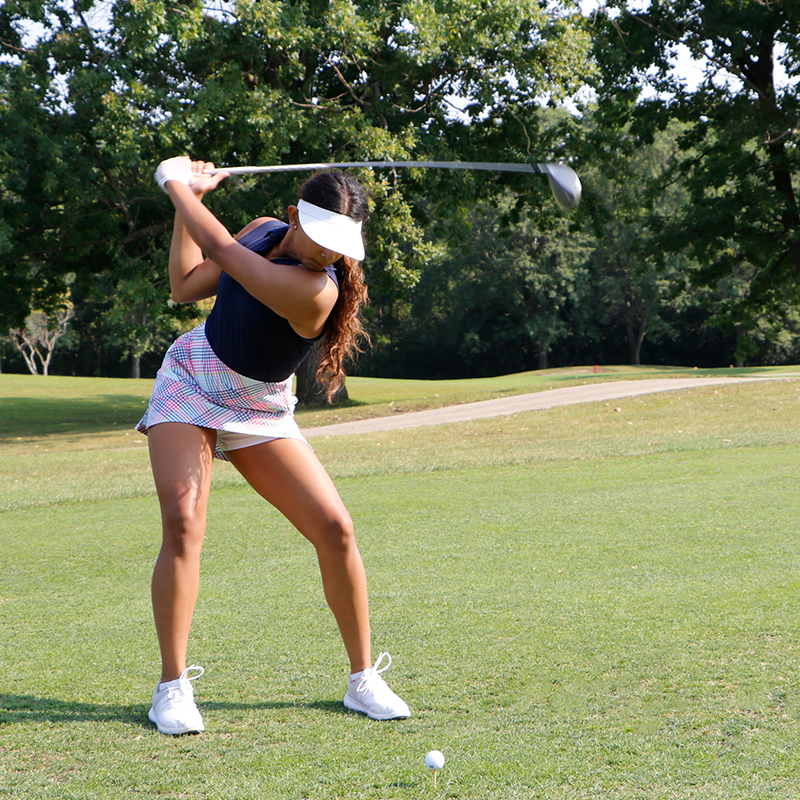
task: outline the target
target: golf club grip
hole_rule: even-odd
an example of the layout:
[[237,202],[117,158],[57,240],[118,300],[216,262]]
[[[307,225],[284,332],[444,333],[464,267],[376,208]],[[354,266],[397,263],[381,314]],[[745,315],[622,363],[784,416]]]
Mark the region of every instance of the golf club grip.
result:
[[433,168],[524,173],[548,173],[547,164],[479,162],[440,161],[364,161],[356,162],[316,163],[266,166],[222,167],[208,171],[212,175],[221,172],[226,172],[232,175],[279,172],[318,170],[336,168],[370,167],[379,168]]

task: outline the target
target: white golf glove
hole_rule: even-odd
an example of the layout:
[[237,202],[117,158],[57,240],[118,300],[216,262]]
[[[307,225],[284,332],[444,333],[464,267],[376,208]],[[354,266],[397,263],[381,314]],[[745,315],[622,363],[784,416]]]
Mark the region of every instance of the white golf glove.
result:
[[155,174],[155,179],[161,189],[166,192],[166,186],[167,181],[174,180],[189,186],[192,182],[193,178],[191,160],[189,157],[174,157],[161,162],[158,167]]

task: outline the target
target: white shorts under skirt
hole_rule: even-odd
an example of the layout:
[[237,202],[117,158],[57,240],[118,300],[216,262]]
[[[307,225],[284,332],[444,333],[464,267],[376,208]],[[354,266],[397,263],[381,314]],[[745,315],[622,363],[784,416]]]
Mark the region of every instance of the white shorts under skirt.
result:
[[167,352],[156,378],[148,408],[136,428],[145,435],[151,426],[165,422],[178,422],[226,432],[219,435],[214,457],[228,461],[224,451],[246,447],[266,441],[289,438],[305,441],[294,418],[294,409],[297,401],[292,392],[292,377],[277,383],[257,381],[236,373],[221,362],[208,344],[203,323],[174,342]]

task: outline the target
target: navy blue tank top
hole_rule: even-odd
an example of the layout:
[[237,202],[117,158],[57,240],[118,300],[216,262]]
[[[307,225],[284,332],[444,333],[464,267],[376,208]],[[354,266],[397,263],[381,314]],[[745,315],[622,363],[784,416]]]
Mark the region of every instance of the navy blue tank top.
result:
[[[206,336],[213,351],[226,366],[251,379],[268,382],[284,381],[293,374],[312,349],[316,340],[300,337],[287,321],[251,295],[224,271],[218,281],[216,301],[206,322]],[[278,244],[287,233],[290,226],[276,219],[262,224],[239,239],[239,243],[257,253],[266,253]],[[274,263],[300,265],[300,261],[290,258],[275,258]],[[324,269],[339,287],[334,265]],[[270,269],[270,263],[264,260],[264,269]]]

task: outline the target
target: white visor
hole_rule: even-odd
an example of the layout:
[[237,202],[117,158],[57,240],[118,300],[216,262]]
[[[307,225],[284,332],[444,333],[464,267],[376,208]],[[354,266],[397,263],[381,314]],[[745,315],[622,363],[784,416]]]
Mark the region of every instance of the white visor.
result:
[[336,213],[307,202],[301,199],[297,206],[300,226],[305,234],[318,245],[334,252],[360,261],[364,259],[365,253],[362,235],[362,222],[354,220],[348,216]]

